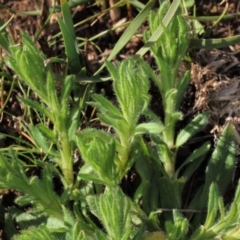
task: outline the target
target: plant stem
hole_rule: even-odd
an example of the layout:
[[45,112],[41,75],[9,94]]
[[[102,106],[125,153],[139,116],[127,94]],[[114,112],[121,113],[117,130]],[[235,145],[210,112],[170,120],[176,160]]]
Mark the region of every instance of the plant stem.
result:
[[[61,131],[60,138],[60,140],[62,144],[61,158],[62,162],[61,168],[64,176],[66,180],[69,185],[73,184],[74,179],[73,178],[73,163],[71,153],[71,148],[67,131],[64,128],[64,131]],[[62,128],[61,130],[63,130]],[[65,187],[67,187],[66,185]]]
[[164,159],[165,157],[164,162],[165,170],[169,177],[172,178],[174,174],[175,168],[175,153],[173,152],[174,148],[175,140],[174,141],[175,135],[175,125],[177,120],[174,114],[176,111],[176,97],[177,89],[175,92],[175,89],[173,85],[174,81],[174,79],[176,76],[176,69],[173,69],[169,81],[171,85],[167,92],[164,96],[165,96],[164,102],[165,110],[165,118],[164,120],[166,128],[164,132],[163,133],[163,139],[165,143],[166,143],[168,147],[169,148],[165,150]]
[[125,175],[125,171],[127,166],[126,166],[128,161],[130,149],[130,145],[129,141],[122,141],[121,144],[123,148],[123,152],[122,150],[121,153],[119,157],[121,161],[122,165],[121,174],[120,173],[121,177],[121,178]]

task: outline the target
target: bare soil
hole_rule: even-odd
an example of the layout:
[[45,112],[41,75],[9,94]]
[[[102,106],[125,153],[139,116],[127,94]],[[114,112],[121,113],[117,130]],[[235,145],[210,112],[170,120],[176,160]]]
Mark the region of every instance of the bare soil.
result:
[[[200,50],[190,49],[189,54],[192,58],[194,64],[183,64],[183,71],[188,68],[191,68],[192,74],[192,81],[187,91],[181,106],[181,111],[185,114],[185,118],[177,126],[177,131],[186,125],[197,113],[207,109],[211,111],[211,121],[204,131],[200,133],[190,145],[185,147],[179,154],[179,159],[183,159],[196,147],[202,144],[207,139],[211,139],[214,146],[214,139],[218,137],[225,124],[229,121],[235,124],[236,130],[236,136],[238,136],[238,125],[240,121],[239,76],[240,58],[240,44],[225,49],[217,50]],[[111,32],[94,41],[93,45],[88,39],[112,27],[116,24],[127,21],[134,17],[137,13],[135,9],[128,6],[124,6],[115,11],[105,14],[101,14],[105,8],[112,4],[113,0],[108,1],[105,6],[98,5],[91,3],[76,7],[72,9],[73,18],[75,23],[77,23],[91,17],[95,14],[99,13],[98,18],[93,18],[76,28],[76,33],[83,45],[81,51],[88,75],[91,76],[101,65],[106,58],[124,30],[116,31]],[[24,31],[28,32],[31,36],[35,36],[44,23],[47,17],[47,9],[51,6],[50,1],[9,0],[0,1],[6,8],[0,7],[0,15],[3,21],[7,21],[14,12],[15,16],[7,28],[8,32],[13,40],[16,44],[20,43],[20,33]],[[19,127],[19,119],[23,118],[24,108],[17,100],[17,96],[22,96],[20,91],[17,87],[12,93],[10,98],[1,116],[0,127],[0,131],[14,136],[23,137],[23,133]],[[205,28],[205,32],[199,38],[221,38],[240,34],[240,16],[221,21],[213,27],[214,22],[201,22]],[[38,42],[39,47],[48,57],[55,56],[64,56],[64,49],[59,37],[54,38],[56,39],[52,46],[49,46],[49,38],[59,33],[59,28],[54,14],[49,23],[41,33]],[[213,0],[203,0],[201,1],[196,1],[196,12],[197,16],[209,16],[221,15],[226,5],[225,1],[220,5],[221,1]],[[134,54],[143,43],[141,38],[135,36],[120,53],[115,60],[119,60],[124,59]],[[193,195],[199,184],[204,181],[204,176],[205,166],[203,165],[194,176],[190,185],[186,191],[186,199]],[[123,182],[122,187],[130,196],[138,182],[138,177],[133,169]],[[153,85],[150,91],[152,95],[151,108],[162,118],[162,112],[160,95]],[[240,166],[237,160],[235,173],[233,180],[226,194],[226,201],[231,200],[238,179],[240,175]],[[16,193],[9,190],[0,193],[2,200],[2,206],[7,207],[12,206]],[[228,1],[227,13],[239,13],[240,4],[238,0]],[[108,97],[112,98],[111,82],[102,83],[97,86],[98,92],[103,88]],[[4,94],[0,99],[1,108],[9,92],[10,85],[6,79],[5,84],[1,86]],[[33,11],[42,9],[40,16],[28,16],[14,11]],[[10,139],[0,140],[0,147],[7,147],[15,143]],[[5,222],[0,220],[0,239],[4,239],[4,234],[1,230]],[[149,64],[154,64],[150,56],[145,56]],[[229,95],[226,89],[232,89],[233,93]],[[222,101],[218,96],[227,96]],[[142,26],[139,32],[142,32],[146,26]],[[11,74],[11,70],[6,70]]]

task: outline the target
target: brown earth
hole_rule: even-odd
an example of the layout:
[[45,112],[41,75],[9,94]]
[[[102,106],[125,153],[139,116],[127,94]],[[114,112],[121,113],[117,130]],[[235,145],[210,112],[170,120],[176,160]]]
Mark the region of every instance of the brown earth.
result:
[[[178,130],[185,126],[190,119],[198,112],[207,109],[212,112],[210,125],[196,137],[193,144],[197,146],[210,138],[214,143],[214,138],[218,137],[224,125],[229,121],[234,124],[236,131],[236,137],[240,139],[238,131],[238,124],[240,121],[239,77],[240,57],[240,44],[219,50],[198,50],[190,49],[190,54],[193,60],[192,71],[192,81],[187,91],[186,96],[181,106],[181,110],[185,115],[185,119],[178,124]],[[79,42],[82,43],[81,51],[83,58],[83,62],[86,66],[87,72],[89,76],[94,73],[110,53],[114,45],[124,29],[117,31],[113,31],[95,40],[93,45],[88,39],[112,27],[116,24],[129,20],[137,14],[136,9],[125,6],[109,13],[102,14],[105,8],[112,5],[114,0],[110,0],[101,5],[99,4],[88,3],[82,6],[74,7],[72,11],[74,22],[77,23],[91,17],[96,14],[95,17],[76,27],[76,34],[80,38]],[[51,1],[29,0],[0,0],[0,15],[3,21],[7,21],[14,12],[15,16],[7,28],[10,37],[16,44],[20,43],[20,35],[21,31],[27,31],[32,37],[36,36],[43,25],[48,15],[48,9],[51,5]],[[17,96],[21,96],[21,91],[17,88],[14,89],[7,103],[5,102],[10,90],[10,79],[6,79],[1,86],[2,95],[0,101],[1,106],[5,109],[1,113],[0,132],[15,136],[24,137],[24,133],[19,126],[19,122],[24,116],[24,107],[17,100]],[[57,36],[53,42],[53,36],[60,32],[56,19],[56,15],[53,15],[48,25],[43,30],[40,34],[38,41],[39,48],[48,56],[64,56],[63,45]],[[201,22],[204,27],[204,33],[198,37],[204,38],[208,38],[212,37],[219,38],[240,34],[240,15],[230,19],[222,20],[216,25],[212,22]],[[196,1],[196,12],[197,16],[210,16],[221,15],[226,6],[227,2],[214,0],[203,0],[201,1]],[[120,53],[115,60],[119,60],[124,59],[135,53],[138,48],[143,44],[142,39],[134,37]],[[161,100],[156,90],[153,85],[151,89],[152,99],[151,108],[162,117],[161,105]],[[195,175],[191,183],[191,191],[186,193],[189,197],[194,191],[194,187],[205,180],[203,176],[205,169],[203,165]],[[15,193],[7,190],[8,191],[1,192],[2,204],[6,207],[12,206]],[[231,199],[236,183],[239,178],[239,164],[236,162],[236,168],[232,183],[226,195],[226,199]],[[227,12],[228,13],[239,13],[240,4],[238,0],[228,1]],[[123,186],[128,193],[131,194],[134,177],[134,170],[124,181]],[[112,98],[111,83],[103,83],[98,85],[98,91],[104,89],[107,95]],[[7,147],[14,143],[12,139],[0,139],[0,147]],[[40,11],[40,15],[34,16],[28,16],[15,11],[34,11],[36,10]],[[180,154],[180,158],[187,157],[183,155],[191,152],[191,147],[187,146]],[[223,100],[218,98],[219,95],[227,97]],[[3,228],[4,222],[0,222],[0,230]],[[233,89],[230,96],[226,90]],[[147,60],[152,63],[152,59],[147,56]],[[190,68],[187,64],[183,69]],[[144,29],[144,25],[139,31],[140,32]],[[7,69],[8,72],[11,76],[11,71]]]

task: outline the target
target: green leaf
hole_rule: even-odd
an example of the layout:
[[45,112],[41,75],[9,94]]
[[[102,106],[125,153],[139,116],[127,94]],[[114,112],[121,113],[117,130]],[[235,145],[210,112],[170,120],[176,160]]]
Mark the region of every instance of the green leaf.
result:
[[151,152],[152,148],[148,146],[142,138],[141,138],[139,142],[139,147],[134,151],[133,155],[136,160],[135,166],[137,171],[141,178],[143,182],[150,180],[154,174],[154,170],[158,171],[159,173],[159,169],[155,166],[155,162],[153,162],[153,158],[152,156],[153,154],[154,157],[156,154],[156,152],[152,151],[152,155],[151,154],[150,150]]
[[[153,210],[159,208],[160,205],[159,200],[161,195],[160,191],[159,182],[159,177],[155,170],[154,172],[153,170],[152,175],[149,179],[150,182],[151,180],[151,183],[147,189],[143,192],[142,201],[143,201],[142,208],[143,209],[145,213],[149,215]],[[158,224],[155,220],[155,216],[153,221],[152,219],[153,226],[154,224],[154,229],[159,229]]]
[[22,38],[23,44],[23,46],[21,50],[21,54],[19,59],[14,60],[19,61],[19,65],[21,73],[24,78],[22,80],[26,82],[42,99],[44,101],[48,100],[46,88],[47,72],[50,68],[44,66],[44,61],[46,58],[37,48],[30,38],[27,34],[23,34]]
[[219,189],[220,194],[223,195],[229,183],[232,178],[232,176],[235,164],[236,145],[235,145],[233,133],[233,126],[229,125],[227,125],[224,130],[218,141],[214,151],[209,161],[208,166],[206,170],[206,186],[210,186],[211,182],[216,182]]
[[[4,233],[6,234],[4,234],[7,239],[12,239],[14,235],[17,235],[19,233],[16,228],[16,224],[15,219],[14,219],[17,214],[19,214],[23,213],[23,211],[19,209],[9,207],[9,208],[5,213],[3,217],[4,217]],[[2,206],[1,207],[2,209]]]
[[10,153],[11,161],[8,159],[0,155],[0,166],[1,164],[0,173],[0,187],[2,184],[6,188],[14,189],[28,195],[31,203],[35,206],[41,206],[45,213],[56,217],[60,219],[62,218],[60,203],[60,199],[59,198],[54,191],[52,187],[52,165],[45,163],[45,167],[43,173],[42,180],[39,180],[36,176],[32,177],[27,177],[20,160],[16,155],[14,151],[10,149]]
[[235,228],[230,231],[227,232],[224,236],[225,239],[230,240],[238,240],[239,238],[240,226],[236,226]]
[[50,144],[48,144],[44,136],[43,135],[36,126],[32,125],[31,124],[30,129],[31,133],[35,142],[37,143],[40,148],[42,148],[45,153],[47,153],[48,152],[50,148]]
[[110,126],[114,127],[115,131],[120,135],[120,134],[124,135],[129,134],[129,129],[128,124],[125,119],[124,119],[122,114],[118,109],[118,108],[114,106],[111,102],[101,95],[93,94],[92,96],[95,101],[96,102],[90,102],[89,104],[96,107],[101,113],[97,115],[101,121]]
[[229,211],[226,216],[209,229],[209,231],[213,232],[212,236],[216,235],[218,233],[223,231],[228,227],[234,224],[236,224],[236,222],[239,218],[239,212],[237,210],[237,203],[233,202],[230,207]]
[[131,203],[129,199],[123,194],[119,187],[112,188],[106,188],[105,193],[98,196],[87,196],[87,200],[90,210],[95,216],[99,218],[107,232],[109,239],[116,240],[122,239],[125,240],[131,239],[131,238],[136,232],[136,227],[132,224],[131,211]]
[[[13,46],[11,49],[11,53],[8,57],[6,61],[9,67],[13,69],[26,84],[40,97],[42,101],[46,103],[50,108],[54,106],[48,101],[51,96],[47,90],[47,86],[49,85],[48,81],[52,75],[50,68],[50,66],[44,66],[44,62],[46,58],[43,53],[39,51],[35,44],[28,35],[24,33],[22,37],[23,46]],[[53,95],[53,89],[49,92]]]
[[197,229],[190,238],[190,240],[199,240],[206,239],[206,228],[205,230],[204,226],[201,226],[197,228]]
[[119,78],[119,73],[117,69],[117,68],[114,67],[109,61],[105,61],[106,66],[108,71],[111,75],[111,76],[114,81]]
[[72,39],[75,39],[76,37],[74,27],[73,20],[70,8],[68,5],[68,1],[66,0],[62,0],[61,3],[61,8],[63,19],[63,20],[65,24],[68,29],[69,32]]
[[42,125],[41,123],[37,125],[37,127],[46,139],[47,139],[51,142],[55,144],[59,143],[58,142],[58,141],[54,133],[52,132],[54,131],[52,131],[43,124]]
[[87,240],[86,235],[84,230],[81,230],[82,226],[81,227],[82,223],[78,221],[77,223],[76,221],[76,225],[75,223],[72,233],[73,231],[72,235],[72,239],[81,240]]
[[177,148],[181,146],[185,143],[205,126],[206,126],[208,119],[209,114],[207,113],[197,115],[183,130],[181,130],[177,137],[176,142],[176,146]]
[[166,240],[166,236],[167,237],[165,233],[162,231],[159,231],[155,232],[148,233],[144,236],[143,240]]
[[[177,89],[173,88],[169,89],[171,90],[167,90],[167,92],[162,93],[163,95],[164,100],[165,116],[165,136],[166,134],[165,140],[170,146],[174,144],[173,139],[174,141],[173,137],[175,125],[177,121],[183,118],[183,114],[180,112],[176,111],[176,110],[175,106],[176,102]],[[167,88],[163,87],[166,89],[169,87],[166,85]]]
[[78,179],[82,179],[90,182],[93,181],[93,182],[102,183],[102,182],[101,178],[97,175],[93,167],[87,163],[85,163],[80,169],[78,173]]
[[75,133],[77,129],[78,129],[80,124],[81,118],[80,119],[81,109],[77,106],[73,106],[72,108],[71,106],[70,112],[68,116],[68,120],[67,124],[68,128],[68,134],[69,140],[70,142],[74,141],[75,137]]
[[58,112],[60,111],[59,101],[58,100],[56,88],[55,81],[53,75],[51,71],[47,71],[46,76],[46,82],[47,99],[45,99],[45,101],[51,109],[54,116],[58,116]]
[[207,153],[211,146],[210,141],[206,142],[199,148],[193,151],[193,152],[183,163],[180,167],[176,170],[175,175],[177,177],[179,173],[182,169],[185,166],[190,163],[192,163],[189,167],[188,165],[182,176],[184,177],[188,180],[202,162],[204,159],[205,154]]
[[[128,27],[121,36],[118,41],[115,45],[107,59],[109,61],[111,61],[122,49],[133,36],[134,34],[137,30],[142,24],[145,20],[148,15],[150,10],[153,8],[155,0],[152,0],[148,2],[142,10],[134,19]],[[93,75],[97,75],[103,69],[105,65],[104,65]]]
[[238,44],[240,41],[240,35],[237,35],[233,36],[224,38],[220,38],[202,39],[191,39],[189,46],[189,48],[204,49],[222,48],[226,48],[232,45]]
[[177,86],[177,94],[176,99],[177,97],[176,104],[176,109],[179,109],[179,107],[183,98],[190,81],[190,72],[188,71],[184,73],[183,77],[179,80],[178,79]]
[[48,240],[58,240],[58,238],[51,233],[51,232],[46,226],[42,225],[38,227],[32,227],[26,230],[21,231],[21,235],[18,235],[13,238],[15,240],[29,240],[27,239],[36,240],[43,240],[41,239]]
[[65,123],[66,125],[66,122],[65,122],[68,116],[69,108],[69,100],[70,94],[72,90],[74,82],[74,78],[73,75],[69,75],[64,79],[61,91],[60,102],[60,113],[61,121]]
[[134,131],[134,135],[147,134],[158,134],[162,132],[163,130],[163,126],[159,125],[158,123],[150,122],[148,123],[144,123],[137,125]]
[[[198,189],[193,197],[193,198],[188,206],[188,209],[199,209],[199,200],[201,197],[203,193],[203,187],[201,184]],[[206,216],[202,216],[200,219],[202,220],[196,223],[198,224],[192,226],[197,227],[198,227],[200,223],[201,221],[201,223],[205,220],[204,217]],[[187,218],[190,219],[194,214],[195,213],[191,212],[186,214]],[[206,203],[205,201],[205,205],[206,207]]]
[[240,209],[240,181],[238,181],[237,188],[235,191],[235,194],[233,202],[239,203],[238,204],[238,209]]
[[68,5],[66,0],[62,0],[64,1],[61,1],[61,7],[63,15],[63,20],[59,17],[58,16],[58,21],[61,31],[64,40],[64,44],[66,53],[68,60],[70,71],[73,74],[77,75],[81,70],[81,66],[79,58],[79,52],[75,35],[71,13]]
[[208,229],[214,225],[216,217],[217,217],[218,209],[218,197],[219,199],[218,189],[216,185],[217,184],[212,183],[210,186],[209,192],[209,196],[207,210],[208,210],[207,215],[207,217],[204,226],[207,230]]
[[59,157],[60,155],[60,154],[52,149],[51,145],[46,139],[39,129],[38,128],[38,127],[32,125],[28,128],[30,128],[31,133],[34,140],[43,151],[45,154],[49,154],[55,157]]
[[[28,212],[18,212],[20,213],[16,213],[15,220],[18,225],[20,228],[21,229],[26,229],[32,226],[37,225],[44,224],[46,221],[47,217],[42,214],[35,215]],[[12,211],[11,215],[12,214],[13,216],[13,212],[14,208],[13,208],[9,211]]]
[[219,197],[218,200],[218,206],[220,215],[220,219],[222,219],[226,216],[226,212],[223,200],[223,197]]
[[[159,37],[159,41],[161,44],[161,48],[159,48],[157,53],[162,59],[168,67],[173,68],[177,61],[177,48],[178,46],[176,41],[176,37],[175,35],[176,31],[174,28],[174,27],[169,28],[169,29],[162,24],[162,22],[160,22],[161,27],[162,25],[163,33],[163,34],[160,39]],[[173,21],[175,20],[174,18]]]
[[109,118],[116,119],[123,119],[121,112],[119,111],[117,107],[116,107],[108,100],[104,97],[100,95],[96,94],[93,94],[92,97],[95,101],[96,102],[90,102],[90,104],[98,108],[101,112],[102,113],[108,115]]
[[133,240],[143,239],[144,236],[146,231],[146,226],[144,223],[136,234],[132,239]]
[[21,101],[25,104],[42,113],[52,121],[53,121],[53,117],[51,112],[45,107],[43,103],[41,104],[35,101],[31,101],[33,100],[27,98],[23,98],[19,97],[20,101]]
[[[142,64],[141,67],[142,69],[148,77],[148,78],[153,79],[151,80],[155,83],[161,93],[162,87],[161,77],[160,76],[155,74],[155,73],[149,64]],[[158,118],[159,120],[159,117]]]
[[10,44],[10,42],[7,36],[8,36],[7,31],[6,32],[5,28],[10,22],[14,17],[14,13],[9,20],[5,23],[4,23],[1,18],[0,21],[0,46],[8,53],[10,53],[10,48],[9,50]]
[[[179,64],[180,64],[180,62],[184,56],[189,45],[190,40],[189,37],[190,36],[189,33],[191,30],[191,29],[188,23],[184,17],[180,15],[177,15],[176,18],[177,22],[175,28],[175,30],[177,34],[177,59],[176,63]],[[188,77],[190,78],[190,76]],[[190,81],[190,79],[188,80]]]
[[20,206],[25,206],[29,204],[32,200],[32,196],[26,195],[22,195],[24,196],[20,196],[16,198],[15,203],[19,205]]
[[52,232],[61,232],[65,231],[66,232],[65,226],[64,225],[64,221],[58,219],[54,217],[48,217],[46,222],[45,225],[49,230],[50,228]]
[[167,177],[163,177],[159,179],[159,188],[161,189],[160,193],[161,205],[163,208],[180,208],[181,206],[181,198],[180,198],[182,191],[182,189],[184,182],[181,181],[181,179],[176,180],[172,180]]
[[94,174],[89,174],[79,173],[79,175],[78,175],[81,179],[89,182],[93,182],[99,184],[105,184],[105,182],[106,181],[102,180],[102,178]]
[[149,187],[150,185],[150,181],[147,180],[146,182],[146,180],[142,182],[137,189],[134,195],[134,202],[138,203],[138,202],[141,198],[142,196],[146,191]]
[[63,204],[62,207],[64,218],[64,224],[67,230],[69,227],[70,229],[75,225],[76,221],[76,220],[71,211],[67,209]]
[[124,118],[120,119],[114,119],[110,117],[107,115],[102,114],[98,114],[98,118],[103,122],[108,125],[113,127],[117,133],[119,137],[121,136],[125,136],[129,134],[130,130],[129,131],[129,126],[125,119]]
[[152,110],[148,109],[147,108],[144,112],[144,116],[148,117],[147,118],[147,120],[156,122],[157,123],[158,123],[161,128],[164,128],[163,122],[161,120],[158,115],[153,112]]
[[69,66],[71,70],[71,73],[76,75],[80,72],[81,68],[79,57],[76,51],[76,43],[74,39],[72,37],[67,27],[63,21],[59,16],[58,18],[58,22],[61,30],[62,36],[63,34],[64,43],[66,54],[68,58]]
[[183,216],[178,210],[174,209],[173,212],[173,219],[174,223],[172,224],[166,224],[167,233],[168,237],[169,240],[173,240],[178,239],[180,240],[185,239],[187,231],[188,231],[188,226],[189,224],[186,218],[183,217]]
[[5,36],[8,35],[3,33],[3,32],[0,32],[0,45],[6,52],[10,53],[9,46],[9,42],[7,37]]
[[134,19],[128,27],[124,32],[121,37],[118,41],[108,58],[109,61],[115,56],[132,37],[148,15],[150,10],[151,10],[154,5],[154,1],[149,1],[138,15],[138,16],[134,18]]
[[116,156],[116,145],[114,140],[111,136],[106,134],[101,131],[97,131],[92,129],[86,129],[77,134],[77,144],[82,156],[86,163],[90,165],[94,170],[98,177],[106,184],[110,186],[117,184],[119,180],[117,176],[118,169],[115,162]]
[[[203,209],[205,207],[208,197],[208,193],[210,186],[213,182],[217,184],[219,191],[220,195],[224,195],[228,185],[232,178],[235,162],[236,147],[234,141],[233,130],[231,125],[227,125],[221,135],[218,141],[214,151],[210,159],[206,170],[206,174],[204,187],[201,196],[197,199],[198,203],[197,205],[199,209]],[[197,214],[194,220],[194,224],[198,224],[201,220],[201,216]]]
[[106,240],[107,238],[107,234],[104,234],[102,231],[98,230],[95,232],[95,239],[98,240]]
[[144,46],[135,54],[136,56],[137,57],[142,56],[150,49],[163,33],[163,29],[162,26],[163,25],[167,27],[171,21],[175,14],[180,4],[180,0],[173,0],[172,4],[171,5],[168,10],[168,11],[162,21],[162,25],[158,25],[158,27]]
[[128,123],[130,127],[135,127],[140,114],[142,114],[147,107],[150,100],[150,96],[148,94],[149,87],[148,76],[146,72],[141,68],[141,65],[145,64],[143,60],[140,59],[136,62],[133,61],[133,59],[128,59],[120,63],[119,70],[119,78],[114,81],[113,85],[122,113],[123,116]]
[[[50,166],[46,165],[42,172],[42,180],[40,184],[42,187],[46,196],[47,200],[46,202],[53,201],[52,207],[53,207],[54,211],[55,210],[53,206],[55,205],[55,206],[59,211],[60,199],[55,192],[53,188],[53,171],[51,167],[51,164]],[[51,207],[51,206],[49,207],[50,209]]]

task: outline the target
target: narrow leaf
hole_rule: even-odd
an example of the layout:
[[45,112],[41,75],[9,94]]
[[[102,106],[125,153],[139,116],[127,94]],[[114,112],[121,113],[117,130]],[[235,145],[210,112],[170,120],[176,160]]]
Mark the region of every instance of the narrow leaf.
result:
[[38,124],[37,127],[46,139],[47,139],[51,142],[57,144],[58,142],[56,137],[54,133],[52,132],[54,131],[52,131],[44,125],[42,124]]
[[240,40],[240,35],[237,35],[233,36],[224,38],[206,39],[191,39],[189,47],[191,48],[204,49],[222,48],[226,48],[232,45],[239,44]]
[[209,190],[209,196],[207,210],[208,208],[207,217],[204,226],[207,230],[208,229],[214,225],[216,217],[217,217],[218,209],[218,197],[219,199],[218,189],[216,185],[217,184],[212,183]]
[[[121,36],[118,41],[115,45],[111,52],[111,53],[107,59],[109,61],[111,61],[122,49],[132,37],[137,30],[142,24],[144,22],[150,11],[153,7],[155,2],[154,0],[150,0],[145,6],[139,14],[134,19],[128,27]],[[104,68],[105,64],[94,74],[95,75],[96,75]]]
[[152,122],[148,123],[144,123],[137,125],[134,131],[134,135],[147,134],[157,134],[161,133],[164,129],[160,124]]
[[9,47],[10,43],[9,45],[9,40],[7,36],[8,36],[7,32],[6,32],[5,28],[13,18],[14,16],[13,14],[12,16],[5,24],[2,20],[1,18],[0,21],[0,46],[8,53],[10,53]]
[[73,87],[74,79],[73,75],[69,75],[64,79],[61,91],[60,101],[61,105],[61,117],[64,119],[66,119],[68,114],[69,99],[71,91]]
[[27,98],[23,98],[19,97],[20,101],[21,101],[28,106],[29,106],[34,109],[45,115],[47,117],[53,121],[53,117],[52,114],[46,107],[43,103],[41,104],[35,101],[31,101],[33,100]]
[[43,150],[45,154],[50,154],[56,157],[59,157],[59,153],[58,153],[55,151],[51,149],[51,145],[50,144],[46,139],[44,136],[36,126],[31,125],[30,128],[30,130],[34,140],[38,145]]
[[92,102],[88,103],[90,104],[97,107],[101,112],[102,113],[105,115],[105,114],[114,119],[121,119],[123,118],[121,113],[118,109],[118,108],[114,106],[111,102],[104,97],[100,95],[96,94],[93,94],[92,97],[96,102]]
[[183,98],[190,81],[190,73],[188,70],[187,73],[186,71],[184,75],[177,83],[177,96],[176,105],[176,109],[179,109],[179,107]]
[[[179,173],[183,167],[190,163],[195,163],[187,167],[182,176],[186,177],[188,180],[191,175],[197,168],[201,163],[204,158],[199,158],[205,155],[207,153],[211,146],[210,141],[206,142],[199,148],[195,150],[194,151],[184,162],[177,170],[175,174],[175,176],[178,176]],[[198,159],[198,162],[196,163],[195,159]]]
[[214,151],[208,164],[208,166],[206,170],[206,182],[205,184],[209,186],[212,182],[216,182],[218,186],[220,194],[223,195],[232,177],[232,175],[235,163],[236,146],[235,145],[232,127],[231,125],[228,125],[224,130],[218,141]]
[[196,117],[182,130],[180,132],[177,137],[176,142],[176,146],[177,148],[184,144],[185,143],[205,126],[206,126],[208,119],[208,113],[202,113],[204,114],[200,114]]
[[148,181],[143,181],[137,189],[134,195],[134,202],[138,203],[138,202],[145,193],[148,188],[149,188],[150,184],[150,182]]
[[[228,185],[231,180],[235,162],[235,157],[236,149],[234,141],[232,126],[228,124],[225,128],[218,141],[214,151],[210,159],[206,170],[206,174],[204,187],[201,196],[197,200],[197,205],[199,209],[205,208],[206,202],[208,198],[208,194],[210,186],[213,182],[217,184],[219,191],[220,195],[224,195],[225,192]],[[201,215],[197,215],[194,219],[195,224],[199,224],[201,220]]]
[[77,47],[76,39],[74,39],[69,31],[68,27],[60,17],[58,17],[58,21],[61,31],[64,41],[64,43],[65,49],[69,64],[70,71],[71,73],[76,75],[80,72],[81,68],[81,66],[79,58],[79,54],[77,51],[78,48]]
[[[140,56],[143,56],[154,44],[160,37],[163,33],[163,29],[161,25],[159,25],[159,26],[156,31],[155,31],[147,42],[135,55],[136,58]],[[171,21],[175,14],[180,4],[180,0],[173,0],[173,1],[169,9],[162,22],[165,27],[167,27]]]
[[106,66],[112,77],[115,82],[119,77],[119,74],[117,68],[114,67],[109,61],[105,61]]

